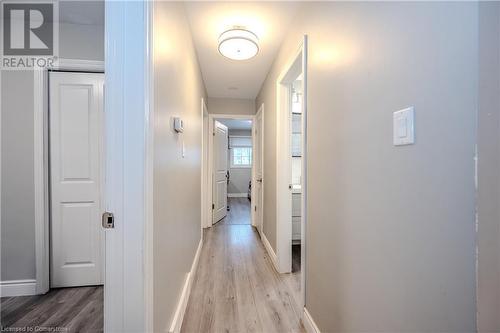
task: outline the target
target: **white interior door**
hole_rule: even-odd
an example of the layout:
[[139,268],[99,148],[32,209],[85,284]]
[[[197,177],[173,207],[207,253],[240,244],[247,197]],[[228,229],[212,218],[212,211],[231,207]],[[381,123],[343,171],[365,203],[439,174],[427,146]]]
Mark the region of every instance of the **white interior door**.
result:
[[255,118],[254,129],[254,155],[255,181],[252,185],[254,188],[254,198],[251,199],[254,203],[254,208],[256,219],[256,226],[262,234],[263,214],[263,107],[261,107],[257,114]]
[[103,108],[103,92],[104,74],[94,73],[50,72],[49,101],[50,162],[51,180],[51,287],[64,287],[103,284],[104,262],[103,258],[104,232],[101,226],[101,206],[103,149],[102,130]]
[[224,125],[217,121],[214,121],[213,154],[213,209],[213,223],[217,222],[226,216],[227,212],[227,182],[228,160],[228,128]]

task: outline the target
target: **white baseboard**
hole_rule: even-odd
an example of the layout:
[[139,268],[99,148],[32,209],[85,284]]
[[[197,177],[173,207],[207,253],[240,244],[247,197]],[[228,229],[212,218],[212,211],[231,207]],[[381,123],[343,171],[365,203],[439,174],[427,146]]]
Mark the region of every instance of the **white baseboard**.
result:
[[180,298],[177,305],[173,320],[168,331],[170,333],[178,333],[180,332],[184,316],[187,306],[190,294],[192,288],[192,284],[195,276],[198,265],[199,260],[201,253],[203,242],[203,235],[197,249],[190,271],[187,275],[182,290]]
[[245,198],[249,195],[246,193],[228,193],[228,197],[233,198]]
[[28,295],[36,295],[36,280],[32,279],[27,280],[16,280],[0,281],[0,293],[1,297],[27,296]]
[[318,327],[311,316],[307,309],[304,306],[304,309],[302,321],[307,333],[321,333]]
[[276,270],[277,271],[279,272],[279,269],[277,261],[277,257],[275,253],[265,235],[263,231],[261,234],[261,239],[267,251]]

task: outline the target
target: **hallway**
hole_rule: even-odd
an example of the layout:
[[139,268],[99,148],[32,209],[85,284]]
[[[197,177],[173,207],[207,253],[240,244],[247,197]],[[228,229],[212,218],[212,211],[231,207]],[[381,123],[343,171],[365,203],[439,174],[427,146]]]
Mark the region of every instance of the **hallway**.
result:
[[[275,270],[255,228],[248,224],[243,224],[243,218],[237,212],[244,214],[244,199],[231,200],[231,213],[225,219],[204,232],[204,244],[192,290],[182,327],[182,332],[305,332],[300,322],[301,310],[296,304],[287,283]],[[238,211],[233,206],[238,203]],[[233,223],[236,218],[239,224]]]

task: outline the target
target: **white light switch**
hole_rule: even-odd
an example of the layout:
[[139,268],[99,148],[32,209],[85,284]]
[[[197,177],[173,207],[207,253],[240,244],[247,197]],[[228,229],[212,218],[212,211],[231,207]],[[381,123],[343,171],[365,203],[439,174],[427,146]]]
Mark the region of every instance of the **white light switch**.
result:
[[414,135],[414,111],[413,107],[410,107],[393,113],[393,142],[395,146],[404,145],[414,144],[415,140]]

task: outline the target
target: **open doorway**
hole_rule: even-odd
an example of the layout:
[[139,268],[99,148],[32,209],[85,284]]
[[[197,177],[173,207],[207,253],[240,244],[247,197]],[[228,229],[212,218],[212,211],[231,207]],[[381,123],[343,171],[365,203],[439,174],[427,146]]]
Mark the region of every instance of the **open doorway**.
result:
[[291,273],[286,277],[294,294],[297,304],[304,305],[305,295],[305,239],[306,224],[305,215],[307,194],[306,193],[306,146],[307,130],[306,95],[307,80],[306,63],[307,40],[305,36],[302,45],[278,78],[277,85],[278,133],[277,165],[278,169],[283,171],[278,174],[277,182],[277,252],[278,270],[282,273]]
[[252,224],[251,204],[252,196],[252,175],[254,152],[252,136],[253,116],[211,116],[210,123],[212,130],[211,148],[209,152],[211,171],[211,181],[212,225],[239,224]]
[[[104,174],[105,170],[104,127],[104,63],[100,61],[88,61],[60,59],[58,65],[50,68],[40,69],[34,72],[33,90],[37,101],[34,108],[35,112],[35,186],[36,217],[35,242],[36,277],[30,289],[15,289],[8,293],[2,293],[2,325],[8,328],[29,330],[37,327],[49,330],[58,327],[65,330],[102,332],[104,328],[105,236],[101,223],[101,215],[104,209]],[[49,314],[33,316],[33,313]]]

